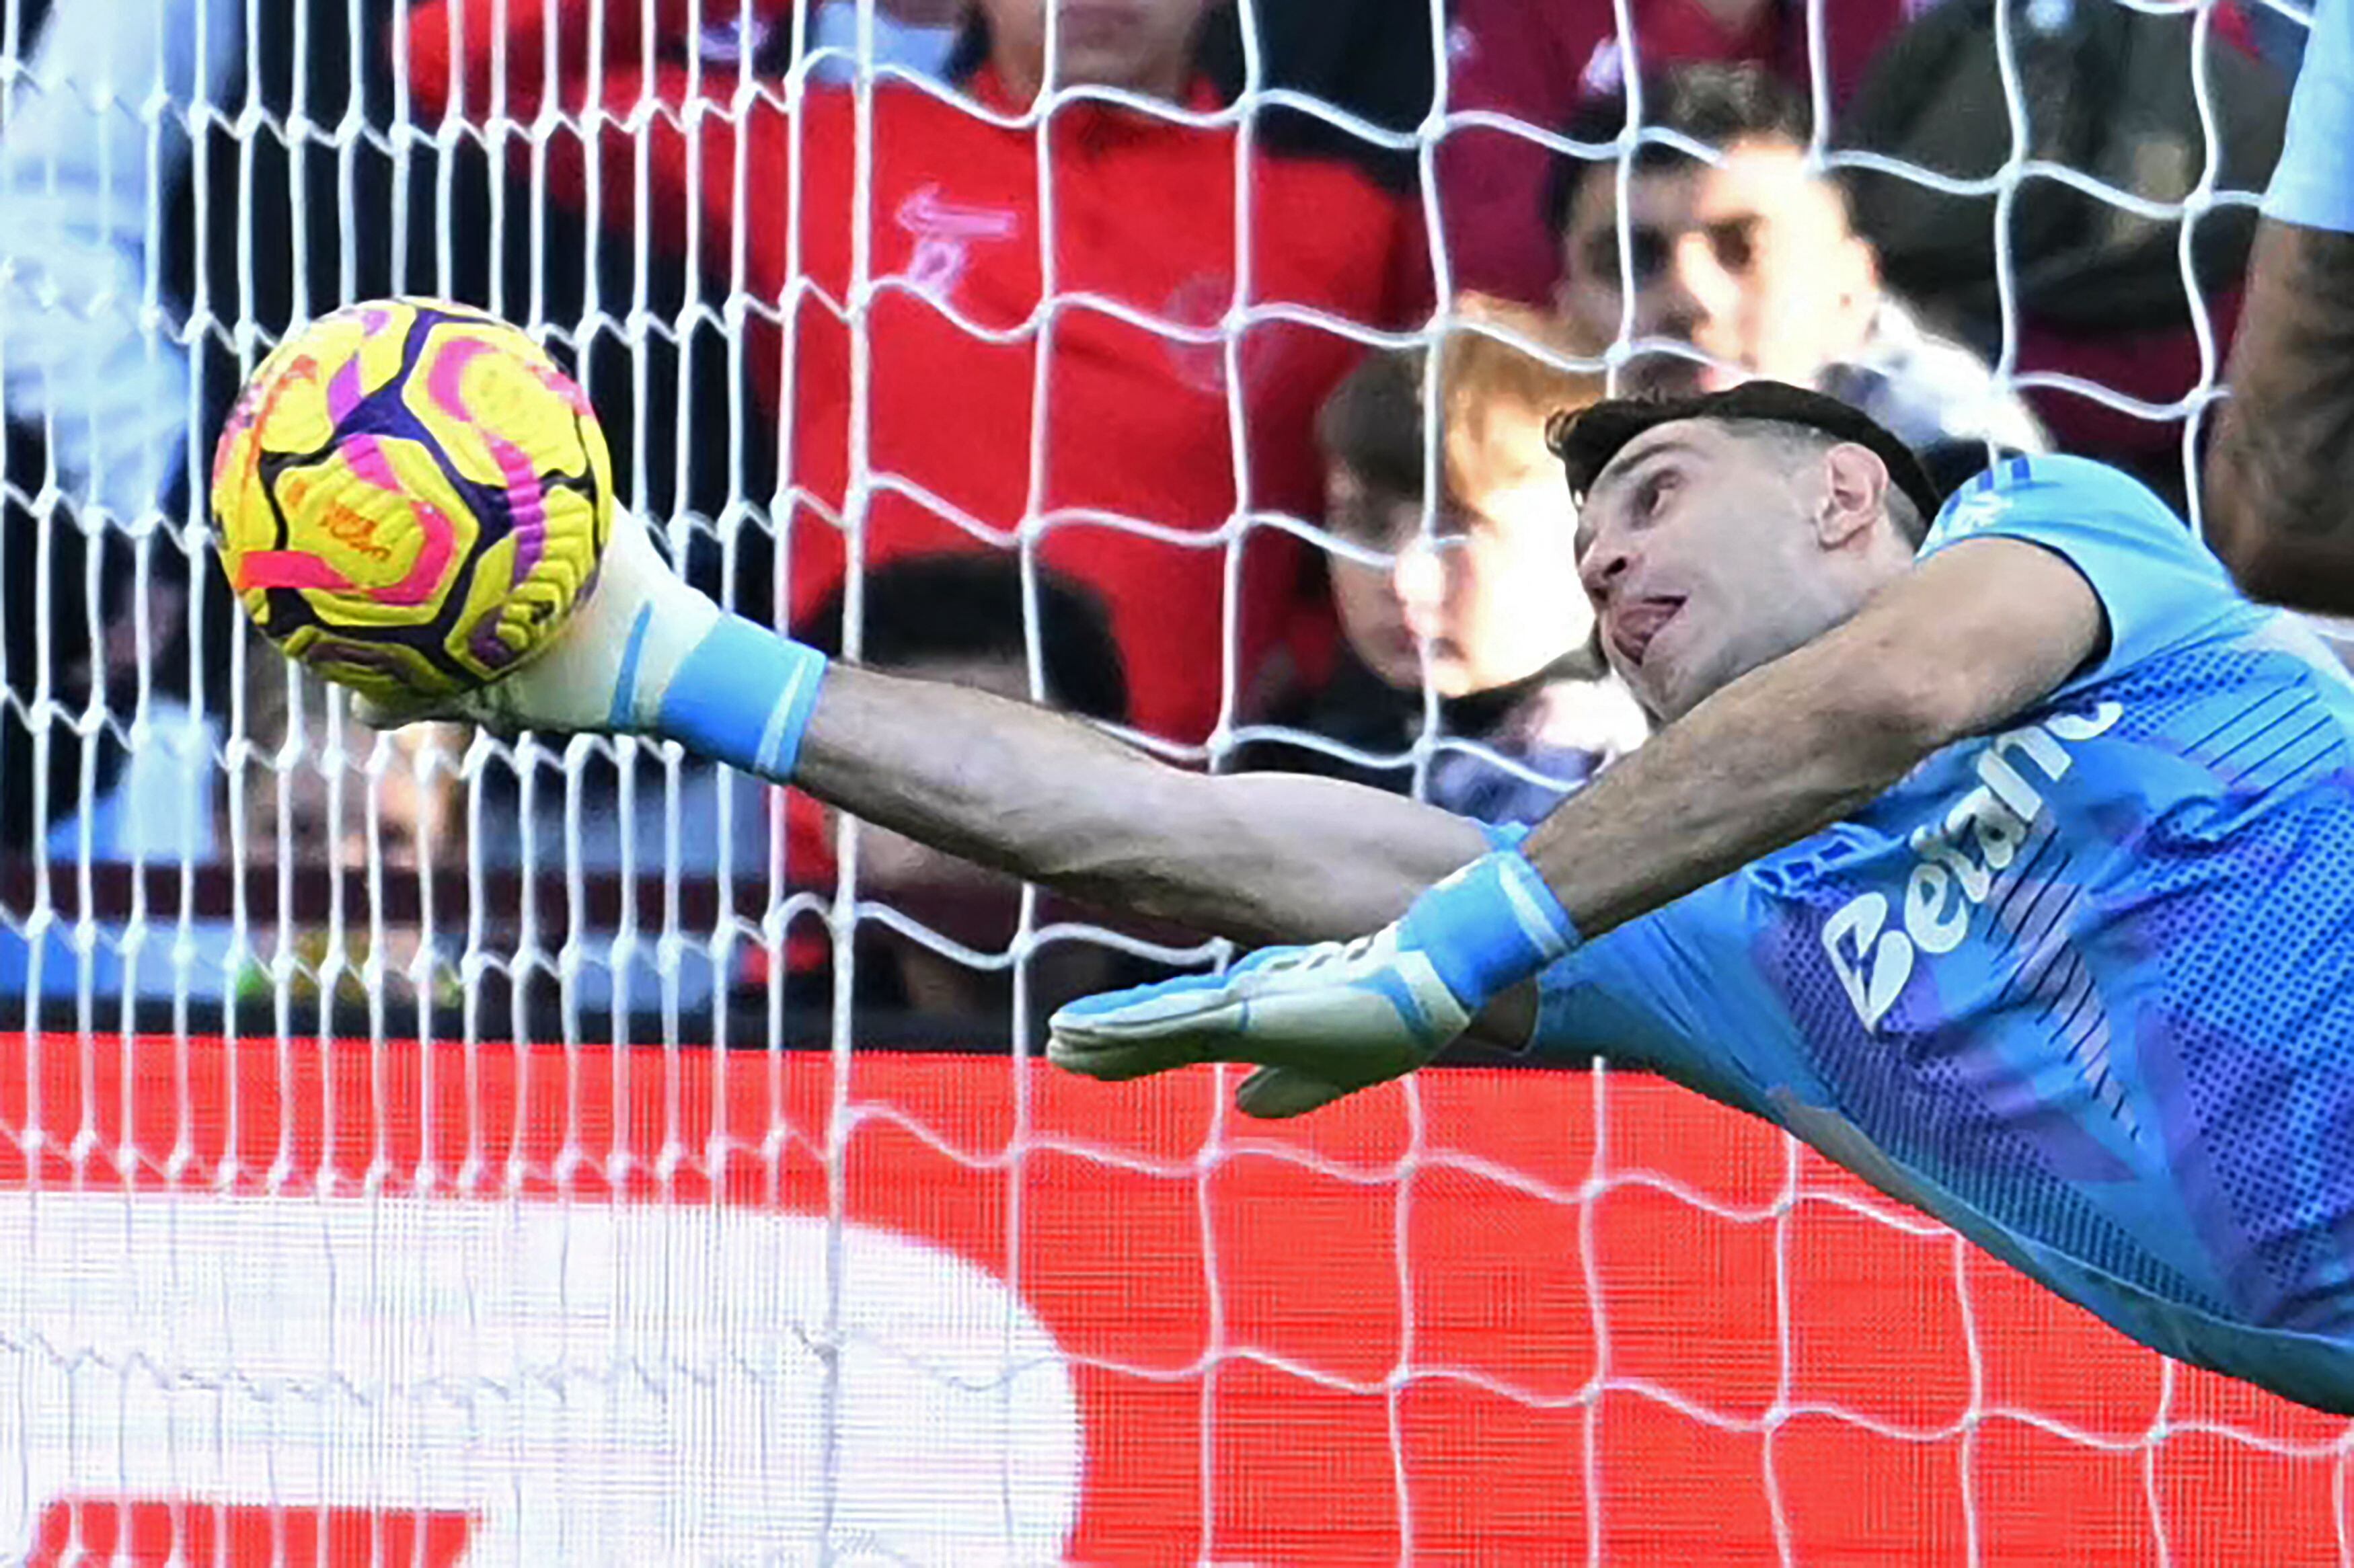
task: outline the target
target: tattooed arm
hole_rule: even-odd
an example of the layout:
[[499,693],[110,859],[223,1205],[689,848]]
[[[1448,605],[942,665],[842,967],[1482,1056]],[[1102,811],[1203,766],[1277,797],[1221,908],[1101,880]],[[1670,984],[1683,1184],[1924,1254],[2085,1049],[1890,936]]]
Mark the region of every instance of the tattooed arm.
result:
[[2256,238],[2245,309],[2230,366],[2232,390],[2206,471],[2205,493],[2210,541],[2255,598],[2334,614],[2354,616],[2354,235],[2266,218]]
[[2210,541],[2256,598],[2354,616],[2354,0],[2317,0],[2279,159],[2267,195],[2252,260],[2247,298],[2230,370],[2234,397],[2225,406],[2204,481]]

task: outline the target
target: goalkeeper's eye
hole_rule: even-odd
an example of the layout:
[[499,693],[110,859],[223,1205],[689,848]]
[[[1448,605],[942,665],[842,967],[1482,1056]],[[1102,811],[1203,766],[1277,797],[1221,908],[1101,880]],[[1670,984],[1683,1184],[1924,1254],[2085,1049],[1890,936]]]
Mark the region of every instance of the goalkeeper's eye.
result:
[[1636,515],[1643,521],[1654,521],[1680,482],[1680,476],[1671,470],[1656,470],[1643,480],[1637,493]]

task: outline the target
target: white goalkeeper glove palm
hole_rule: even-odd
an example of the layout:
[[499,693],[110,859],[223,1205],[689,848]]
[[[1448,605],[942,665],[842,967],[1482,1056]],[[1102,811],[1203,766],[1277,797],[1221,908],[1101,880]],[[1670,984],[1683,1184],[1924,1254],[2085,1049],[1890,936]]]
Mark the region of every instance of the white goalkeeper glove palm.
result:
[[1416,1070],[1461,1033],[1487,1002],[1574,949],[1579,938],[1575,925],[1528,860],[1508,849],[1475,861],[1419,896],[1403,918],[1377,933],[1346,943],[1264,949],[1219,976],[1192,976],[1075,1002],[1051,1021],[1050,1058],[1067,1069],[1101,1079],[1124,1079],[1204,1062],[1246,1063],[1260,1066],[1236,1096],[1240,1109],[1261,1118],[1296,1116],[1356,1090]]
[[1055,1014],[1049,1057],[1061,1067],[1104,1081],[1123,1080],[1210,1060],[1258,1065],[1238,1093],[1237,1105],[1247,1114],[1268,1118],[1300,1115],[1341,1097],[1415,1071],[1470,1024],[1470,1013],[1447,986],[1424,953],[1403,944],[1400,926],[1351,942],[1263,949],[1218,976],[1193,976],[1074,1002]]
[[505,736],[527,728],[570,733],[643,733],[652,728],[670,680],[723,616],[710,598],[681,580],[661,556],[638,516],[618,508],[595,584],[542,651],[519,669],[458,696],[397,705],[355,696],[354,711],[362,723],[382,729],[429,719],[467,720]]

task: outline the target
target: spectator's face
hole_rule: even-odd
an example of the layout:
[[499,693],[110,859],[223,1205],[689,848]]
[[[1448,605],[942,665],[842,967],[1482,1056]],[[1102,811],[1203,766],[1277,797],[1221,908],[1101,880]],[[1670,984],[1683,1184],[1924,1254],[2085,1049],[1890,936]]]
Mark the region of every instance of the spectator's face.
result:
[[1011,87],[1034,86],[1044,79],[1046,14],[1050,5],[1055,11],[1058,68],[1054,76],[1058,84],[1119,87],[1169,100],[1181,96],[1192,72],[1193,46],[1207,0],[978,0],[991,29],[992,61]]
[[1545,448],[1541,418],[1519,414],[1493,418],[1484,430],[1449,438],[1449,483],[1428,536],[1422,532],[1422,500],[1385,495],[1337,464],[1328,474],[1328,514],[1335,532],[1351,543],[1393,557],[1386,567],[1331,556],[1332,589],[1344,632],[1356,655],[1387,683],[1404,690],[1419,690],[1426,675],[1421,652],[1426,646],[1428,681],[1441,696],[1453,697],[1491,689],[1532,674],[1582,643],[1591,628],[1591,615],[1577,580],[1572,546],[1575,515],[1557,461]]
[[[303,865],[334,862],[354,871],[368,868],[371,821],[384,870],[414,871],[429,855],[440,863],[464,857],[462,806],[453,774],[466,744],[463,732],[448,726],[415,726],[381,736],[355,726],[345,728],[344,744],[350,754],[340,779],[332,779],[320,762],[325,734],[313,726],[309,746],[284,777],[282,803],[280,779],[273,770],[256,770],[248,797],[247,832],[257,853],[274,854],[281,819],[292,854]],[[369,770],[372,755],[380,744],[386,751],[371,803]]]
[[1794,650],[1851,613],[1867,585],[1830,565],[1816,522],[1829,512],[1831,463],[1818,451],[1706,420],[1682,420],[1654,428],[1629,443],[1594,482],[1580,514],[1576,545],[1581,575],[1599,619],[1602,644],[1609,662],[1656,720],[1671,721],[1738,676]]
[[[1628,364],[1624,389],[1682,392],[1720,389],[1754,376],[1812,386],[1826,366],[1853,355],[1864,343],[1879,294],[1872,252],[1850,227],[1843,201],[1832,184],[1806,171],[1801,149],[1776,140],[1735,143],[1716,167],[1689,160],[1635,172],[1629,185],[1628,222],[1634,289],[1632,334],[1691,344],[1715,364],[1650,352]],[[1558,304],[1579,335],[1596,346],[1615,341],[1621,329],[1622,280],[1615,169],[1599,164],[1580,180],[1569,217]]]

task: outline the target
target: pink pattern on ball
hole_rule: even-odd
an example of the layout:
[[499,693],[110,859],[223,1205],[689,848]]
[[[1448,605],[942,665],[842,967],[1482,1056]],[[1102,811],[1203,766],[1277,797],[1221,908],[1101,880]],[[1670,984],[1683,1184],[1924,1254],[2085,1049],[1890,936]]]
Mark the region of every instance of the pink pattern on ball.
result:
[[593,418],[595,415],[593,407],[579,386],[556,367],[545,363],[535,363],[530,368],[543,387],[560,398],[575,414],[586,418]]
[[339,425],[355,412],[364,399],[361,357],[354,355],[339,368],[330,381],[327,396],[331,418]]
[[406,493],[378,437],[370,433],[349,437],[343,445],[343,455],[355,475],[372,488],[393,494],[405,496]]
[[369,597],[378,603],[406,607],[425,603],[440,589],[456,547],[456,529],[451,519],[429,503],[409,494],[401,483],[379,437],[365,434],[349,437],[343,444],[342,454],[355,478],[369,488],[398,498],[412,513],[424,541],[409,571],[399,582],[370,592]]
[[479,338],[459,338],[441,346],[436,355],[427,380],[427,393],[430,400],[453,417],[472,423],[473,417],[464,397],[462,386],[464,372],[478,356],[494,351],[492,344]]
[[347,590],[355,586],[332,565],[313,553],[294,550],[250,551],[241,558],[236,586],[239,591],[276,588]]
[[505,478],[511,530],[516,545],[511,582],[519,587],[537,564],[543,553],[546,529],[546,507],[544,488],[526,454],[520,448],[486,431],[486,440]]
[[[479,430],[494,461],[499,464],[505,487],[511,529],[516,545],[511,582],[519,586],[535,567],[544,553],[547,520],[546,496],[541,479],[523,450],[484,427]],[[494,344],[477,338],[461,338],[445,345],[436,357],[427,381],[427,397],[445,412],[471,423],[475,421],[461,387],[465,372],[479,356],[501,352]]]
[[451,520],[436,507],[420,500],[410,503],[424,540],[409,573],[398,583],[375,592],[373,597],[377,602],[406,607],[424,603],[439,591],[454,551],[455,529]]

